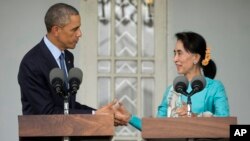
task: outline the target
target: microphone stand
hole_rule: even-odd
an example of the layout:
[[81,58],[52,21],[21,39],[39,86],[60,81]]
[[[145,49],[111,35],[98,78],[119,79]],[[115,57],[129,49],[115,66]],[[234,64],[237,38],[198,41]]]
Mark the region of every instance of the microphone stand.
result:
[[187,97],[187,105],[188,111],[187,112],[187,116],[190,117],[192,116],[192,105],[191,107],[192,103],[191,100],[191,96],[195,94],[197,92],[197,88],[195,88],[189,93],[185,93]]
[[[192,107],[191,97],[193,94],[191,93],[193,92],[189,93],[185,96],[187,96],[187,109],[188,107],[187,113],[187,117],[192,117],[192,111],[191,107]],[[194,141],[194,139],[192,138],[187,138],[186,141]]]
[[181,93],[182,94],[186,96],[187,96],[187,116],[190,117],[192,116],[192,112],[191,107],[192,107],[191,104],[192,106],[191,98],[192,94],[193,96],[192,92],[190,93],[187,92],[182,90],[179,90]]
[[183,95],[187,96],[187,109],[188,107],[187,112],[187,116],[190,117],[192,116],[192,112],[191,107],[192,103],[191,100],[191,96],[194,94],[192,92],[190,93],[187,92],[182,90],[183,89],[179,90]]
[[187,116],[190,117],[192,116],[191,106],[192,104],[191,99],[191,95],[187,95],[187,105],[188,111],[187,112]]
[[69,95],[65,95],[67,96],[64,96],[64,115],[69,115]]
[[[69,115],[69,93],[65,95],[64,95],[63,99],[64,97],[64,115],[67,115],[65,116]],[[63,141],[70,141],[70,138],[68,136],[64,136],[63,139]]]

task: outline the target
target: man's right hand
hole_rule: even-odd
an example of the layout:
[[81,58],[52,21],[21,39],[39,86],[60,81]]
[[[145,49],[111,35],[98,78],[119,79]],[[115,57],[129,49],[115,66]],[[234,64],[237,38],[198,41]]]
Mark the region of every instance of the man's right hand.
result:
[[115,125],[118,126],[127,126],[128,123],[131,117],[131,115],[127,110],[123,104],[119,102],[117,102],[113,108],[114,108],[115,114],[114,112],[115,118]]
[[114,106],[117,102],[117,100],[113,100],[112,102],[106,105],[95,111],[95,114],[99,114],[97,115],[104,114],[109,114],[113,115],[115,112],[113,108]]

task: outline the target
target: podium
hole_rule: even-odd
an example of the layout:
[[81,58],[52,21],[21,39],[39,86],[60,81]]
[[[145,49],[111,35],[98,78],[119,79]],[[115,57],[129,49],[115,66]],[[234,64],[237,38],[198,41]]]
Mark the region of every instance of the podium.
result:
[[81,140],[79,141],[90,140],[96,141],[100,140],[102,141],[111,140],[114,133],[114,117],[111,115],[93,115],[73,114],[71,115],[26,115],[18,116],[19,132],[19,141],[26,140],[33,138],[43,139],[50,138],[50,140],[62,140],[62,137],[69,137],[73,140]]
[[143,118],[142,121],[142,137],[146,140],[156,141],[161,140],[187,139],[224,139],[228,140],[230,135],[230,125],[233,124],[237,124],[237,118],[235,117],[191,117],[193,118],[187,117],[182,117],[180,118]]

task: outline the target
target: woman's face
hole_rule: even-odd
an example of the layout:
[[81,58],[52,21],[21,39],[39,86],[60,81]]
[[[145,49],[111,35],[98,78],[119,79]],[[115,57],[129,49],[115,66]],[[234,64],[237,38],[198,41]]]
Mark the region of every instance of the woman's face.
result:
[[198,56],[186,51],[184,48],[183,44],[181,40],[177,40],[176,45],[174,51],[174,62],[176,66],[177,71],[179,74],[183,74],[186,75],[190,73],[195,72],[195,63],[196,65],[198,61],[197,57]]

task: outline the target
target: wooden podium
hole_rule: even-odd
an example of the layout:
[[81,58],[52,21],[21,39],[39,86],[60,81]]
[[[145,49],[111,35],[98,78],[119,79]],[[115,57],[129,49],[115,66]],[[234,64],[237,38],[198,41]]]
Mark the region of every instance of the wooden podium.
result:
[[223,139],[227,139],[229,138],[230,130],[230,125],[233,124],[237,124],[237,118],[235,117],[194,117],[190,118],[186,117],[187,118],[143,118],[142,121],[142,137],[146,140],[162,140],[171,139],[169,140],[178,139],[206,139],[211,138],[216,139],[220,138]]
[[70,115],[28,115],[18,116],[19,130],[19,137],[20,141],[31,138],[38,138],[42,139],[49,138],[54,138],[69,137],[73,140],[82,140],[80,141],[89,140],[95,140],[93,141],[102,140],[100,141],[107,140],[111,140],[114,133],[114,117],[111,115],[93,115],[74,114]]

